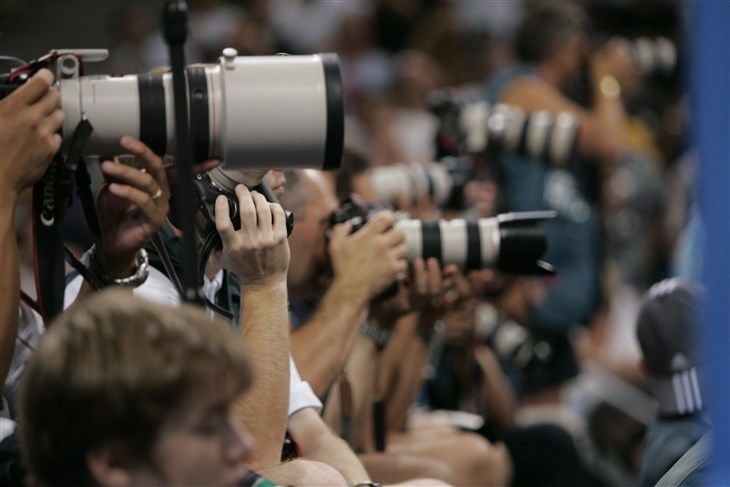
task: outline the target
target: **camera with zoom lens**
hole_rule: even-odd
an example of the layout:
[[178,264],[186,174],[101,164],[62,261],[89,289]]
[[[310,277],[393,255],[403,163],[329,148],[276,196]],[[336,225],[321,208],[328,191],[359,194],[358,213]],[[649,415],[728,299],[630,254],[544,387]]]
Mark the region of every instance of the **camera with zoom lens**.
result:
[[[285,56],[253,56],[239,57],[234,49],[226,48],[216,64],[186,66],[185,73],[189,110],[189,132],[193,162],[219,158],[228,169],[260,169],[258,180],[270,168],[300,168],[338,169],[341,161],[344,129],[344,112],[342,82],[338,55],[333,53]],[[113,76],[103,75],[83,76],[84,63],[104,60],[109,55],[105,49],[88,50],[54,50],[44,57],[16,68],[0,77],[0,96],[6,96],[41,68],[50,68],[55,74],[57,88],[61,96],[61,106],[66,115],[61,135],[71,135],[81,120],[89,121],[93,130],[84,148],[84,155],[109,155],[118,153],[120,136],[129,135],[139,139],[159,155],[175,155],[175,133],[172,73]],[[247,183],[252,186],[258,183],[252,176]],[[65,136],[62,150],[68,150]]]
[[649,37],[640,37],[631,41],[631,48],[633,57],[646,75],[667,75],[671,74],[675,71],[677,63],[677,52],[675,44],[668,38],[659,36],[655,38]]
[[526,156],[556,166],[565,166],[571,161],[575,153],[579,125],[575,116],[567,112],[554,113],[547,111],[526,112],[518,107],[502,104],[491,104],[447,91],[443,91],[433,94],[429,103],[431,111],[439,118],[440,124],[437,136],[437,153],[441,156],[482,155],[488,153],[510,152]]
[[551,345],[545,341],[535,339],[530,330],[514,321],[510,320],[506,316],[491,305],[484,303],[477,308],[476,319],[477,333],[483,340],[495,353],[500,360],[524,375],[533,375],[553,356],[553,350]]
[[373,167],[369,172],[369,177],[375,192],[381,201],[394,205],[398,202],[399,197],[410,203],[414,203],[418,194],[428,195],[440,208],[453,209],[462,209],[464,187],[472,178],[473,172],[472,163],[467,157],[445,157],[437,162],[397,164],[389,166]]
[[[393,227],[403,232],[408,250],[407,260],[419,257],[424,259],[435,258],[443,265],[455,264],[463,270],[493,269],[510,274],[537,275],[554,275],[554,267],[540,259],[547,249],[547,237],[538,224],[543,220],[555,217],[554,211],[502,213],[494,217],[471,220],[461,219],[426,221],[414,219],[401,215]],[[373,215],[386,209],[382,206],[362,204],[350,200],[343,203],[330,217],[330,226],[347,222],[351,223],[353,232],[362,228]]]

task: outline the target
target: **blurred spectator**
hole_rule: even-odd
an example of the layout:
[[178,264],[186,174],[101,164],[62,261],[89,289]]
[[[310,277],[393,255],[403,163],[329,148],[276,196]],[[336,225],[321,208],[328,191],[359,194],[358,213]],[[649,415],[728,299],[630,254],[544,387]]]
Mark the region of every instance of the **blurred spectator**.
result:
[[[557,276],[547,281],[547,294],[543,304],[530,311],[529,321],[521,324],[530,327],[537,336],[550,344],[554,353],[546,368],[549,373],[542,384],[534,384],[528,394],[537,402],[560,403],[560,386],[579,372],[568,333],[576,325],[590,326],[601,299],[600,288],[601,253],[597,207],[599,186],[604,173],[608,175],[626,146],[623,134],[624,113],[618,80],[629,65],[626,41],[617,40],[588,57],[587,18],[580,6],[570,2],[530,3],[517,37],[517,51],[523,64],[508,68],[489,78],[483,87],[486,102],[511,104],[528,112],[543,110],[554,112],[567,111],[575,116],[580,127],[577,144],[577,158],[563,167],[550,165],[543,161],[511,153],[501,153],[492,161],[499,188],[500,203],[497,211],[556,210],[557,217],[543,223],[550,244],[544,258],[557,268]],[[567,97],[563,91],[581,76],[585,69],[589,70],[594,96],[590,108],[581,106]]]
[[223,48],[228,47],[227,42],[240,27],[241,17],[244,13],[240,6],[224,0],[189,0],[189,10],[188,25],[190,38],[188,44],[194,46],[199,52],[199,58],[187,60],[191,62],[213,62],[219,57]]
[[655,418],[648,431],[638,482],[640,486],[655,485],[662,475],[708,431],[710,426],[705,413],[706,397],[703,393],[702,377],[702,359],[697,348],[702,292],[697,285],[677,279],[668,279],[655,284],[649,291],[640,311],[636,325],[636,334],[643,356],[643,368],[647,374],[650,386],[659,407]]
[[345,0],[291,0],[289,1],[274,1],[269,3],[271,24],[283,51],[292,54],[310,54],[322,51],[329,44],[341,28],[343,17],[349,9],[367,8],[365,4],[360,2],[349,2]]
[[355,110],[358,103],[363,99],[370,97],[384,95],[391,86],[393,81],[393,69],[391,57],[375,45],[373,34],[373,24],[372,15],[369,11],[349,10],[340,22],[332,40],[326,48],[338,53],[340,58],[345,98],[345,108],[349,111]]
[[280,51],[277,45],[276,37],[266,17],[267,11],[261,8],[257,10],[251,9],[238,13],[238,20],[233,28],[225,38],[225,47],[232,47],[236,49],[239,56],[254,56],[273,55]]
[[393,84],[386,96],[371,96],[361,99],[346,119],[346,144],[358,152],[368,156],[374,167],[413,162],[425,163],[434,161],[436,157],[436,135],[438,127],[438,118],[429,110],[428,99],[433,90],[441,85],[442,77],[438,67],[428,54],[415,50],[406,50],[393,58],[394,75]]
[[[133,74],[147,72],[157,67],[170,64],[169,57],[169,49],[159,29],[156,13],[150,8],[146,2],[125,2],[118,5],[116,11],[110,18],[114,44],[110,51],[108,63],[111,74]],[[194,44],[189,42],[185,46],[186,62],[190,63],[203,61],[203,57]]]
[[476,82],[484,77],[485,73],[484,69],[487,59],[485,52],[484,34],[475,34],[465,31],[457,22],[456,2],[451,2],[442,0],[435,3],[419,23],[410,39],[408,47],[426,52],[435,60],[444,77],[445,85],[453,86]]
[[435,141],[438,124],[436,116],[430,111],[428,102],[430,94],[442,84],[442,74],[434,61],[428,54],[415,50],[405,50],[397,55],[394,60],[395,75],[391,98],[394,106],[393,123],[394,136],[401,146],[404,158],[401,162],[430,162],[436,159],[436,146]]
[[408,48],[408,44],[414,31],[427,13],[429,8],[436,2],[432,0],[378,0],[373,13],[373,20],[377,46],[394,55]]

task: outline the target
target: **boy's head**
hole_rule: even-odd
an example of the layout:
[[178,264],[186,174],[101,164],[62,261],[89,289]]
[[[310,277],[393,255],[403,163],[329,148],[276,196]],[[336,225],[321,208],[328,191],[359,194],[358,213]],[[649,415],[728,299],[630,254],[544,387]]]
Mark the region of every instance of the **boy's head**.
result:
[[60,316],[51,326],[39,345],[24,375],[20,401],[21,441],[32,480],[41,485],[169,485],[184,484],[231,485],[242,476],[241,463],[251,450],[248,438],[230,421],[230,408],[235,398],[248,387],[251,377],[249,358],[241,343],[225,323],[213,321],[202,310],[185,305],[180,308],[168,308],[136,298],[126,290],[102,291]]
[[650,385],[659,406],[660,412],[665,415],[684,415],[703,410],[703,401],[699,379],[699,355],[696,349],[701,292],[698,286],[676,279],[668,279],[659,282],[650,288],[638,314],[636,331]]

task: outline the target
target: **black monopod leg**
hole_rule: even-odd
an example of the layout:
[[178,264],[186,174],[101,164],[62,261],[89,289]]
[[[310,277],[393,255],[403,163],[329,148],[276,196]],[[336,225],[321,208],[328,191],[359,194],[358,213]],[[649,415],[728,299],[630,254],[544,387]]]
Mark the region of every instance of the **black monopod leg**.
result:
[[[175,153],[176,165],[176,194],[185,195],[194,194],[193,177],[189,136],[188,105],[186,92],[184,47],[187,36],[187,3],[183,0],[168,0],[165,4],[163,14],[164,37],[169,47],[172,72],[176,138],[176,149]],[[198,267],[197,231],[194,224],[196,209],[194,198],[180,198],[175,202],[178,204],[179,224],[183,234],[183,261],[181,281],[183,288],[182,299],[187,302],[203,304],[201,289],[202,283],[198,282],[197,271]]]

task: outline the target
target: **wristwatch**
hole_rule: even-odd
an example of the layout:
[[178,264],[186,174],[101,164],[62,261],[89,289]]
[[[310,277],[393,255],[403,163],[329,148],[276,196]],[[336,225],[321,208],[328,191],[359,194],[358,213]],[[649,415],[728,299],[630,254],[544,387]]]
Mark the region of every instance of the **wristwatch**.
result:
[[350,487],[381,487],[383,486],[379,483],[375,482],[371,480],[362,480],[364,481],[359,481],[351,485]]
[[137,287],[143,284],[147,279],[149,272],[149,259],[147,251],[143,248],[138,251],[136,258],[136,270],[134,274],[124,278],[116,279],[109,277],[107,273],[100,264],[96,255],[96,246],[93,246],[89,254],[88,267],[89,271],[97,277],[103,284],[108,286],[113,285],[129,287]]

